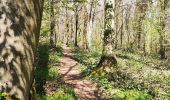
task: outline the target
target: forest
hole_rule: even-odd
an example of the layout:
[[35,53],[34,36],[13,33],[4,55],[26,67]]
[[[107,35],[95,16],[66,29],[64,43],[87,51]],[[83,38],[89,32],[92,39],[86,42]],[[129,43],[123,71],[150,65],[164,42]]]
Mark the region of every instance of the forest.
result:
[[170,100],[170,0],[0,0],[0,100]]

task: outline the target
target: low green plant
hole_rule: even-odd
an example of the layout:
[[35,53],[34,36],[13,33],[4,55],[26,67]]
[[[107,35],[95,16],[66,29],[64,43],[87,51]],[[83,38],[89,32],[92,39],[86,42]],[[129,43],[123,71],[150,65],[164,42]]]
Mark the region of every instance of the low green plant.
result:
[[0,100],[8,100],[8,97],[6,93],[2,92],[0,92]]
[[[98,63],[100,59],[101,55],[101,53],[95,53],[99,51],[87,51],[79,49],[76,49],[72,51],[74,51],[76,60],[81,64],[82,73],[88,78],[97,83],[103,88],[105,89],[105,94],[109,94],[113,92],[115,93],[112,95],[107,96],[109,97],[113,97],[113,100],[126,100],[147,100],[158,99],[162,99],[166,98],[167,100],[170,99],[169,91],[170,87],[168,84],[170,83],[169,79],[170,77],[170,71],[168,70],[169,66],[169,59],[162,61],[156,56],[151,55],[146,57],[141,54],[138,53],[119,50],[115,51],[116,57],[117,55],[118,66],[120,71],[119,75],[109,74],[111,75],[106,74],[96,75],[92,73],[91,73]],[[119,92],[114,92],[117,90]]]

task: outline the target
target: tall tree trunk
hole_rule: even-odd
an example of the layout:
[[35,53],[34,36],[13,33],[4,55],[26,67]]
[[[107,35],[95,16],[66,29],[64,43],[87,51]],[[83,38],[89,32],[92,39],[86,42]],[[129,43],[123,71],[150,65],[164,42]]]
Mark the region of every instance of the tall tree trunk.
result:
[[160,35],[160,39],[159,37],[160,43],[160,48],[159,52],[160,52],[161,59],[166,59],[166,48],[164,45],[165,38],[164,40],[165,34],[165,26],[166,26],[165,22],[166,12],[165,13],[166,8],[168,5],[169,0],[159,0],[160,5],[161,9],[159,10],[163,13],[160,15],[159,21],[160,19],[160,25],[161,29],[159,30],[158,31]]
[[78,47],[78,42],[77,41],[78,35],[77,37],[78,33],[78,12],[76,10],[75,15],[75,36],[74,40],[75,38],[74,42],[74,46],[77,47]]
[[[66,6],[66,26],[64,27],[66,27],[65,31],[66,29],[65,33],[66,41],[66,45],[69,45],[69,36],[70,38],[69,29],[69,19],[68,10]],[[66,3],[66,5],[67,5],[67,4]]]
[[137,20],[137,45],[138,49],[140,49],[142,44],[141,42],[142,40],[142,35],[144,35],[144,34],[143,31],[144,33],[142,25],[143,24],[143,20],[145,20],[146,13],[147,7],[148,9],[147,4],[147,0],[137,0],[136,6]]
[[78,3],[76,1],[74,5],[75,5],[75,12],[74,10],[75,16],[75,31],[74,44],[75,47],[78,47],[78,40],[77,42],[78,34],[78,24],[79,20],[78,9]]
[[94,3],[93,2],[95,1],[91,0],[88,0],[88,3],[91,3],[87,5],[88,15],[87,29],[87,38],[88,44],[88,48],[90,48],[92,44],[92,40],[93,26],[93,7]]
[[126,8],[125,13],[125,19],[124,24],[125,22],[124,27],[126,31],[127,43],[125,43],[127,49],[128,48],[130,47],[130,37],[131,33],[130,35],[129,23],[130,15],[129,11],[131,10],[131,6],[130,6]]
[[87,9],[84,5],[84,15],[83,13],[84,19],[84,26],[83,31],[82,40],[82,42],[83,40],[82,45],[84,49],[88,49],[87,36],[87,28],[88,14]]
[[123,16],[123,11],[122,2],[123,4],[122,0],[115,0],[115,7],[114,12],[115,10],[115,17],[114,15],[115,21],[115,44],[114,42],[115,46],[115,49],[119,48],[121,44],[121,39],[119,37],[123,36],[122,35],[123,24],[122,20]]
[[[123,13],[124,11],[122,7],[121,8],[121,23],[120,34],[121,32],[120,37],[120,47],[122,48],[123,47],[123,43],[124,33],[125,32],[124,29],[124,17]],[[123,2],[121,2],[121,5],[123,5]]]
[[73,26],[74,21],[74,19],[73,21],[74,16],[71,16],[70,31],[70,40],[72,45],[74,45],[74,24]]
[[29,96],[29,93],[32,86],[34,73],[33,74],[35,63],[36,51],[38,43],[41,21],[42,11],[43,1],[41,0],[0,0],[0,76],[0,80],[1,86],[0,91],[5,92],[11,96],[12,100],[16,100],[17,97],[20,100],[28,100]]
[[56,46],[56,34],[55,25],[55,21],[54,8],[54,0],[51,0],[50,3],[50,14],[51,12],[50,21],[50,28],[51,26],[50,32],[51,30],[50,39],[50,44],[52,48],[55,48]]
[[[114,14],[115,14],[113,8],[114,10],[115,5],[114,7],[115,3],[115,0],[105,0],[104,3],[105,1],[104,5],[105,3],[105,8],[104,27],[105,28],[103,42],[103,50],[101,59],[98,65],[97,64],[97,68],[101,68],[102,66],[102,69],[106,69],[106,72],[111,71],[111,69],[115,67],[117,64],[117,62],[115,56],[113,52],[113,46],[112,42],[113,38],[113,33],[116,33],[113,31],[115,28],[115,26],[114,21],[115,23]],[[108,69],[110,70],[107,70]]]

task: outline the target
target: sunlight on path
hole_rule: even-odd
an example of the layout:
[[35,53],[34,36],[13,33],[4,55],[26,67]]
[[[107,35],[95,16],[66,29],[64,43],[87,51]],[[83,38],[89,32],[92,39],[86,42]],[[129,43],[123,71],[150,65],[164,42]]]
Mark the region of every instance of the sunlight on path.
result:
[[100,91],[99,87],[96,86],[98,85],[88,80],[84,79],[83,78],[81,75],[81,71],[80,71],[78,62],[75,60],[74,59],[73,54],[71,52],[70,48],[66,47],[63,47],[64,51],[64,57],[62,57],[60,64],[60,71],[59,71],[60,73],[64,78],[65,83],[68,84],[68,85],[73,87],[78,98],[80,98],[80,100],[104,100],[100,95]]

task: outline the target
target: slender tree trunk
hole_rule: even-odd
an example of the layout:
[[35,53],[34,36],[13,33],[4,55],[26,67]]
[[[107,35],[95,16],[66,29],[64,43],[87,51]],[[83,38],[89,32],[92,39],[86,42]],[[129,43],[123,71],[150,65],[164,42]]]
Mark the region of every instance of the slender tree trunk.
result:
[[73,46],[74,42],[74,27],[73,22],[74,24],[73,17],[72,15],[71,20],[71,27],[70,25],[71,29],[70,28],[71,35],[70,33],[71,36],[70,37],[71,43]]
[[74,46],[77,47],[78,47],[78,40],[77,42],[78,34],[78,25],[79,21],[78,8],[78,2],[74,2],[75,10],[74,10],[75,24],[75,28],[74,41]]
[[137,38],[137,46],[139,50],[141,47],[141,40],[142,28],[142,24],[141,26],[142,22],[142,19],[140,17],[139,20],[137,24],[138,25]]
[[130,34],[131,36],[129,29],[130,31],[129,27],[129,23],[130,15],[129,11],[131,10],[131,6],[130,6],[126,8],[125,13],[125,18],[123,19],[125,19],[124,23],[124,27],[126,31],[126,34],[127,40],[125,44],[127,49],[128,47],[129,49],[130,43]]
[[78,11],[76,11],[75,14],[75,36],[74,40],[75,38],[74,42],[74,46],[77,47],[78,47],[78,42],[77,41],[78,35],[77,37],[78,33]]
[[87,5],[87,9],[89,12],[88,13],[88,17],[87,30],[87,38],[88,44],[88,48],[90,48],[92,44],[91,41],[92,43],[92,39],[93,25],[93,4],[94,6],[93,2],[95,2],[91,0],[87,1],[91,4]]
[[69,45],[69,35],[70,37],[69,30],[69,22],[68,9],[66,7],[66,29],[65,33],[66,41],[66,45]]
[[29,96],[29,93],[32,86],[34,75],[33,71],[34,71],[36,52],[37,47],[38,43],[40,29],[42,12],[43,1],[41,0],[0,0],[0,79],[0,85],[1,83],[0,90],[1,92],[5,92],[9,95],[11,96],[12,100],[16,100],[17,98],[20,100],[28,100]]
[[[121,8],[121,22],[120,35],[120,47],[122,48],[123,47],[123,43],[124,33],[124,17],[123,13],[124,11],[122,7]],[[123,5],[123,2],[121,2],[121,5]]]
[[56,36],[55,23],[54,9],[54,0],[51,0],[50,3],[50,14],[51,12],[50,21],[50,28],[51,26],[50,32],[51,30],[50,39],[50,44],[52,48],[55,48],[56,46]]
[[88,49],[87,36],[87,28],[88,14],[87,9],[88,8],[84,7],[84,15],[83,13],[84,19],[84,26],[83,31],[82,40],[82,42],[83,40],[82,45],[84,49]]

